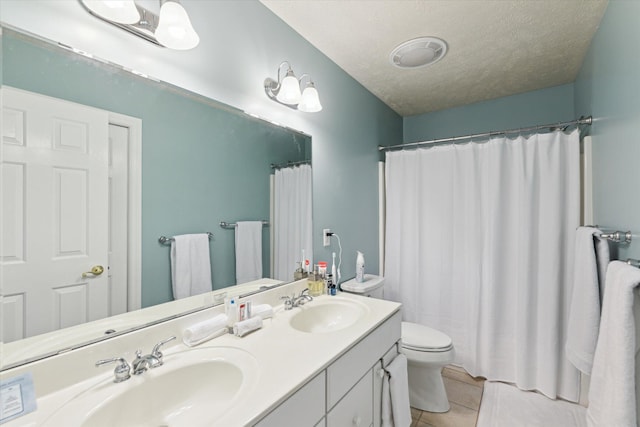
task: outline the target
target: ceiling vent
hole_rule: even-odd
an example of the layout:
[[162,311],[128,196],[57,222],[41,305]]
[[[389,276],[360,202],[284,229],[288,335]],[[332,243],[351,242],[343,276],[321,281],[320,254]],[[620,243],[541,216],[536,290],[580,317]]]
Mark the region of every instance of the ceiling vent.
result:
[[433,64],[443,58],[447,51],[447,46],[446,42],[438,38],[432,37],[420,37],[405,42],[396,47],[390,54],[389,59],[394,66],[405,69],[418,68]]

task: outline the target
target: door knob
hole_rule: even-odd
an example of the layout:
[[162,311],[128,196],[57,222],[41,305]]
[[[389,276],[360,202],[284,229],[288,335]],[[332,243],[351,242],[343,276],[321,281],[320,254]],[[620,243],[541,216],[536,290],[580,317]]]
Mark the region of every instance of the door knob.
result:
[[101,275],[104,271],[104,267],[100,265],[95,265],[97,266],[93,266],[90,271],[82,273],[82,277],[84,278],[88,277],[89,274],[96,276],[97,276]]

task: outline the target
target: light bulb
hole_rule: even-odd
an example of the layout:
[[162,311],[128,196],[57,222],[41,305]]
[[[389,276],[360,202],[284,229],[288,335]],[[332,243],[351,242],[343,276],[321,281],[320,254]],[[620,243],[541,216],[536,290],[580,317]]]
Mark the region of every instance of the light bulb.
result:
[[115,22],[125,24],[134,24],[140,22],[140,14],[133,0],[82,0],[82,3],[93,12],[106,19]]
[[158,26],[155,32],[155,36],[158,42],[168,48],[179,50],[186,50],[191,49],[197,46],[199,42],[199,37],[192,26],[186,10],[178,2],[171,0],[167,0],[161,6]]
[[292,70],[290,68],[286,76],[281,83],[281,86],[276,98],[279,102],[290,105],[294,105],[300,103],[301,95],[299,83]]
[[318,112],[322,110],[322,105],[320,104],[318,92],[313,83],[309,83],[304,90],[302,94],[300,103],[298,105],[298,110],[305,112]]

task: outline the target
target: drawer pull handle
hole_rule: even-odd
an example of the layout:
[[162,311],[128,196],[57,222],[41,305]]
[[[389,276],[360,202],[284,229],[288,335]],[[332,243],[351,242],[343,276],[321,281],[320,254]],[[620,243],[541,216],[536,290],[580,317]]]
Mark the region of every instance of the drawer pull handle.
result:
[[357,415],[353,418],[352,422],[354,426],[360,426],[362,421],[361,417]]

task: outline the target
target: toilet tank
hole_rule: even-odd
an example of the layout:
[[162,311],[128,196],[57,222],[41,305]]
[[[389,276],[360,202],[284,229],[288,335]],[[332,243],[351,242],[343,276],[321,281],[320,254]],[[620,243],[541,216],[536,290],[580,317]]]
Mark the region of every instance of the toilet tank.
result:
[[365,281],[361,283],[356,282],[355,278],[340,284],[342,291],[369,297],[383,299],[383,293],[384,277],[370,274],[364,274]]

